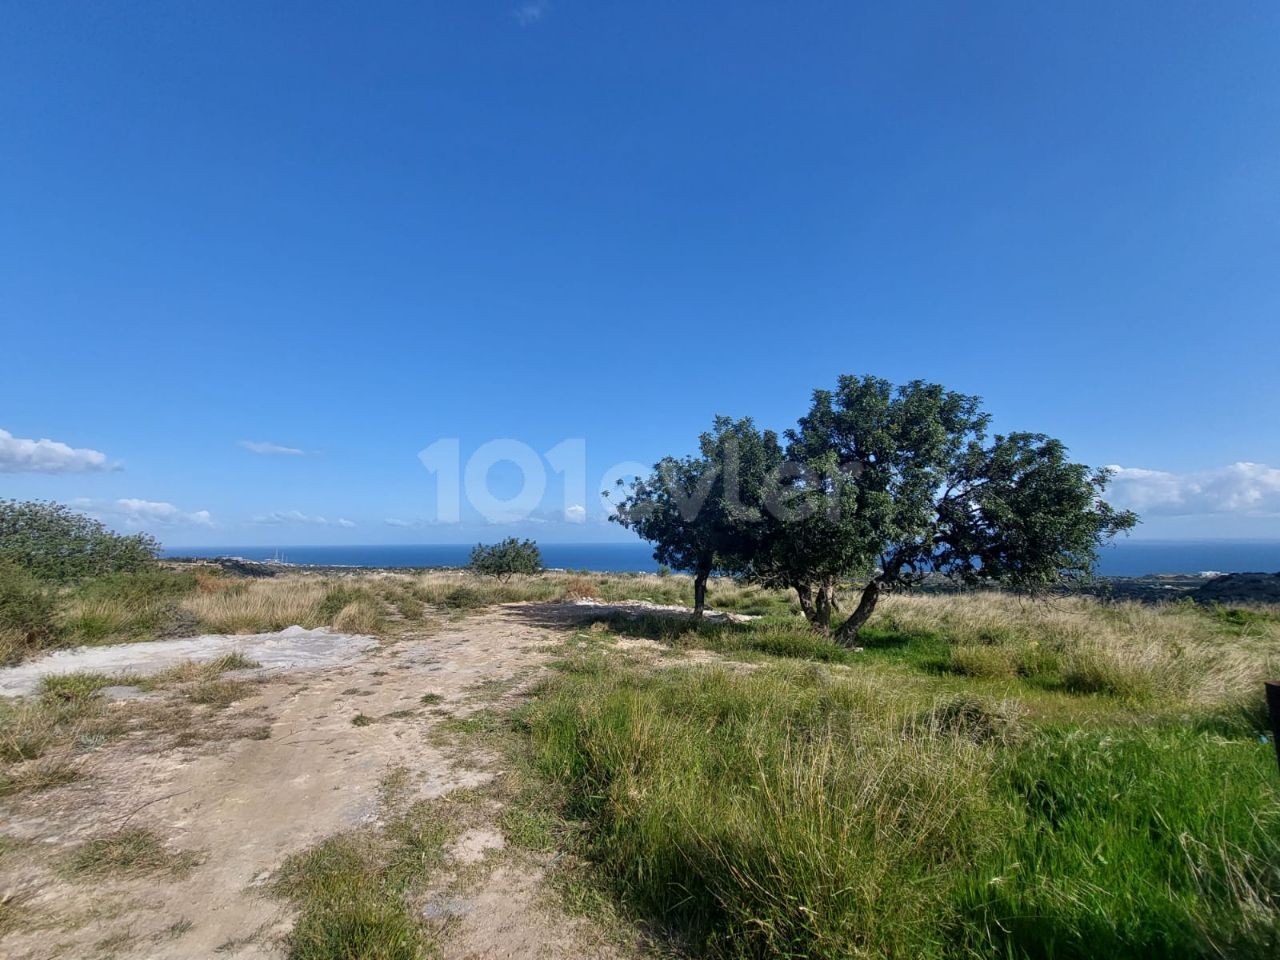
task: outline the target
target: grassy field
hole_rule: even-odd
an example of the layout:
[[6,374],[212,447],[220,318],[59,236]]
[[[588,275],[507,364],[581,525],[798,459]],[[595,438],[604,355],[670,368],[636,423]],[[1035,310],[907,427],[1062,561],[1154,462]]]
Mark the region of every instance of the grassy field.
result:
[[610,632],[638,633],[675,650],[710,649],[731,658],[725,665],[657,666],[611,648],[601,631],[561,662],[561,675],[526,709],[519,722],[534,773],[559,798],[562,823],[586,825],[575,841],[601,882],[638,918],[659,925],[692,952],[735,957],[1274,957],[1280,954],[1280,779],[1272,746],[1262,738],[1260,679],[1280,665],[1280,617],[1273,612],[1101,605],[1088,599],[1033,603],[996,595],[894,598],[873,623],[861,653],[833,648],[787,617],[701,628],[655,619],[609,623]]

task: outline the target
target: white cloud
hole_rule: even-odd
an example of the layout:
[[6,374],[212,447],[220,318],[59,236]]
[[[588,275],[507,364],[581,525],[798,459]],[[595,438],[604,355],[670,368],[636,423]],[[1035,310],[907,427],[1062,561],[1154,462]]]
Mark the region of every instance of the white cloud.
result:
[[118,469],[118,464],[109,463],[105,454],[96,450],[85,448],[74,448],[64,443],[48,439],[35,440],[15,437],[7,431],[0,429],[0,473],[48,473],[53,474],[97,472]]
[[78,498],[70,501],[70,506],[87,512],[108,524],[134,529],[183,526],[214,527],[214,520],[209,510],[186,511],[171,503],[162,501],[153,501],[137,498],[123,498],[112,501],[101,501],[88,498]]
[[303,456],[306,452],[301,449],[282,445],[269,441],[260,441],[240,440],[237,445],[256,454],[263,455]]
[[258,524],[271,525],[301,525],[334,526],[346,528],[352,528],[358,525],[354,522],[341,517],[332,521],[321,515],[308,515],[296,510],[291,511],[279,511],[255,517],[253,522]]
[[1184,516],[1204,514],[1237,514],[1264,515],[1280,513],[1280,469],[1257,463],[1239,462],[1227,466],[1203,471],[1176,473],[1134,467],[1112,466],[1113,476],[1106,499],[1115,505],[1134,510],[1141,514]]
[[572,505],[565,508],[565,518],[568,522],[575,523],[583,523],[586,519],[586,508],[582,505]]
[[412,528],[419,525],[415,522],[397,518],[388,518],[383,521],[388,526],[399,528]]
[[550,8],[550,4],[545,0],[529,0],[516,6],[513,11],[514,18],[523,26],[529,26],[541,20],[546,15]]

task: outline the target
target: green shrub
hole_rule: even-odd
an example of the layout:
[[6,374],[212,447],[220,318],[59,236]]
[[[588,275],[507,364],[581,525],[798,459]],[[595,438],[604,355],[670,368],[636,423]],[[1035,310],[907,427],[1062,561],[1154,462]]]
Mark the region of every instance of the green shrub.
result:
[[437,601],[443,607],[460,610],[471,610],[483,608],[492,602],[485,592],[468,586],[458,586],[442,594]]
[[543,568],[540,552],[535,541],[510,537],[497,544],[489,545],[478,544],[471,554],[469,567],[475,573],[505,580],[516,574],[535,574],[541,572]]
[[55,601],[49,590],[23,569],[10,562],[0,561],[0,664],[16,660],[26,653],[51,644],[56,636]]
[[0,559],[18,564],[38,579],[63,582],[94,576],[147,569],[153,565],[160,545],[148,534],[121,535],[108,530],[101,522],[50,501],[32,501],[0,500]]
[[1229,628],[1237,635],[1244,635],[1270,624],[1280,621],[1280,612],[1273,610],[1238,608],[1215,604],[1210,606],[1200,608],[1222,625]]

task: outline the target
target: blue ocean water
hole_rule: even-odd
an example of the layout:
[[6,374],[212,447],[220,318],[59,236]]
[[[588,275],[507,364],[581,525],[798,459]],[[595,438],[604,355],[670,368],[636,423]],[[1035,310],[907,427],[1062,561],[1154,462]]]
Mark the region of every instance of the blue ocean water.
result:
[[[380,568],[409,567],[453,567],[466,565],[475,544],[428,544],[422,545],[310,546],[255,547],[237,546],[165,549],[162,555],[193,557],[233,556],[251,560],[278,559],[289,563]],[[547,544],[539,544],[544,564],[550,568],[583,569],[606,572],[655,571],[658,565],[652,558],[652,547],[644,543],[580,544]]]
[[[1111,576],[1138,576],[1163,573],[1236,572],[1280,572],[1280,542],[1246,541],[1123,541],[1103,549],[1098,573]],[[467,563],[473,545],[459,544],[428,545],[304,546],[256,547],[236,546],[165,549],[164,556],[233,556],[254,560],[280,559],[292,563],[382,568],[405,567],[460,566]],[[608,572],[653,571],[657,568],[650,545],[640,543],[566,544],[540,544],[544,562],[549,568],[580,569]]]

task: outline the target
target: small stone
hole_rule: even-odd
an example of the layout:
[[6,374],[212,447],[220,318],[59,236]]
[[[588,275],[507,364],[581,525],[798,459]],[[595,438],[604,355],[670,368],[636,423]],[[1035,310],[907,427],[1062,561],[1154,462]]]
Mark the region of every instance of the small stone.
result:
[[475,899],[453,898],[445,898],[430,902],[424,908],[422,912],[423,917],[427,919],[441,920],[465,916],[475,909],[476,903]]

